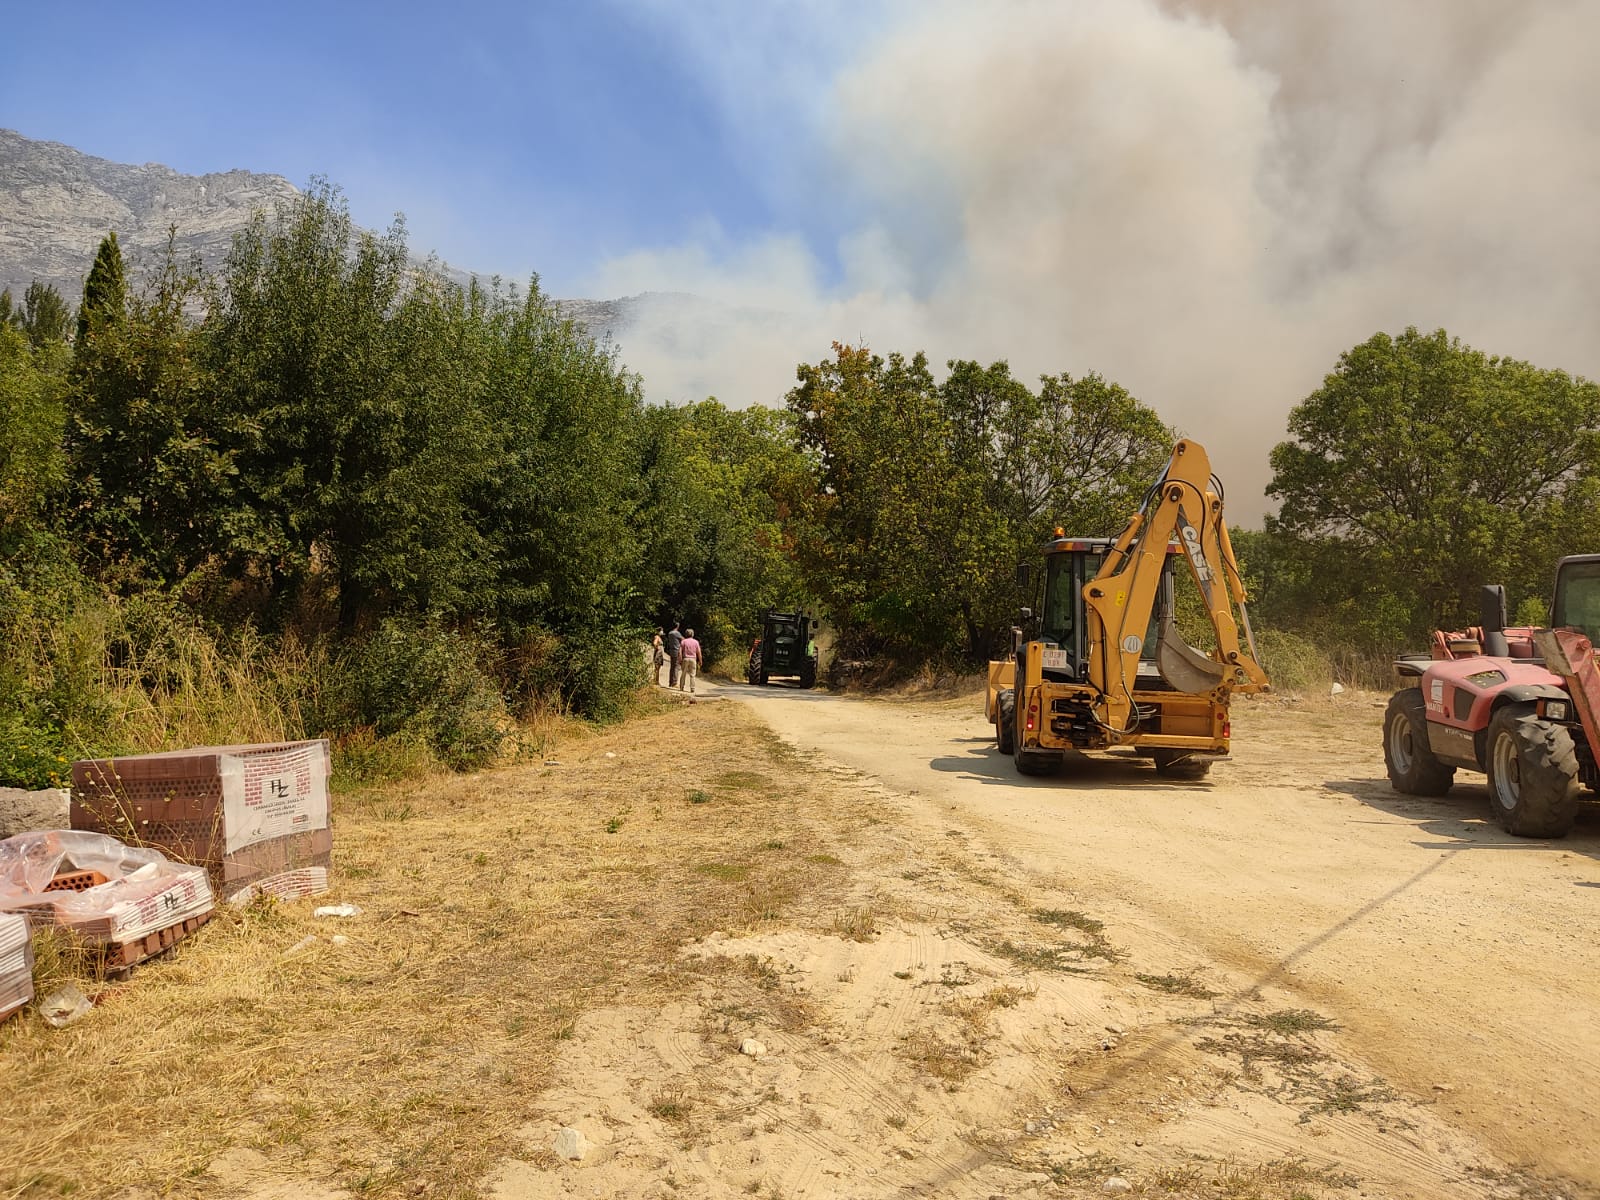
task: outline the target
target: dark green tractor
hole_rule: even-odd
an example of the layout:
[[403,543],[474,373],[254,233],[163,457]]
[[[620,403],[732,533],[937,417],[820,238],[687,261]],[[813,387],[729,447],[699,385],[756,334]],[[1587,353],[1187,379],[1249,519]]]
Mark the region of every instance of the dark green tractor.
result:
[[813,635],[817,622],[803,613],[767,610],[762,613],[762,629],[750,652],[747,665],[747,678],[752,684],[763,685],[772,679],[782,677],[797,678],[802,689],[816,686],[818,658]]

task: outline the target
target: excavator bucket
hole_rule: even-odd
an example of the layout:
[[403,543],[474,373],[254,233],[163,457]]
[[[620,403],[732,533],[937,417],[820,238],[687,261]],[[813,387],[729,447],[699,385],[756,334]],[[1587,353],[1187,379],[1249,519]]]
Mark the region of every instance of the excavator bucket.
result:
[[1181,636],[1170,613],[1164,616],[1159,630],[1155,654],[1156,665],[1162,677],[1176,690],[1183,693],[1202,695],[1221,685],[1227,675],[1227,668],[1189,645]]

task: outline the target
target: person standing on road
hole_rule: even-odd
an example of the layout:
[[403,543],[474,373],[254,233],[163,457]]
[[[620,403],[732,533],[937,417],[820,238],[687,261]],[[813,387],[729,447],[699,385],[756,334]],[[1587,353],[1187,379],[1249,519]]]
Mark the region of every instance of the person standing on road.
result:
[[657,686],[661,686],[661,673],[666,660],[666,654],[662,630],[658,628],[653,635],[651,642],[651,657],[654,674],[654,681]]
[[679,629],[679,622],[674,622],[672,627],[665,637],[665,649],[670,661],[668,687],[678,687],[681,683],[681,648],[684,638]]
[[684,684],[687,683],[687,691],[693,695],[699,668],[701,664],[702,652],[700,644],[694,635],[694,630],[689,628],[681,644],[681,666],[679,678],[679,691],[684,690]]

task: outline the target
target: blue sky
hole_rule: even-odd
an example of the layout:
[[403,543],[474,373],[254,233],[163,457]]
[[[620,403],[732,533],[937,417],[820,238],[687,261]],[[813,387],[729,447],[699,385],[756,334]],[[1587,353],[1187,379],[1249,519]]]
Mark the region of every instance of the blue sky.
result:
[[[825,259],[835,232],[827,205],[802,204],[789,188],[773,188],[770,155],[753,152],[736,105],[730,105],[682,47],[690,25],[728,18],[712,9],[690,18],[669,7],[602,0],[521,4],[296,3],[266,5],[118,4],[29,5],[13,11],[0,44],[0,122],[30,137],[59,141],[115,162],[159,162],[191,175],[238,167],[283,175],[298,186],[322,174],[343,188],[359,221],[373,227],[404,211],[415,251],[433,251],[462,268],[521,275],[537,269],[557,294],[571,294],[595,262],[640,246],[671,242],[710,223],[735,240],[780,222],[812,239]],[[764,112],[763,142],[786,148],[793,164],[808,152],[810,113],[785,104]],[[105,55],[87,74],[85,53]]]
[[239,167],[303,183],[320,174],[343,188],[357,221],[376,228],[403,211],[413,251],[515,279],[535,270],[555,297],[662,294],[618,340],[651,400],[781,404],[799,363],[826,357],[834,340],[949,359],[1007,360],[1019,377],[1100,372],[1210,449],[1241,520],[1260,513],[1270,447],[1286,436],[1286,417],[1350,348],[1379,332],[1444,328],[1479,350],[1600,377],[1600,225],[1591,217],[1600,186],[1600,78],[1589,61],[1600,37],[1596,0],[817,0],[598,0],[537,3],[113,4],[89,3],[13,6],[0,39],[0,125],[120,162],[158,162],[193,175]]

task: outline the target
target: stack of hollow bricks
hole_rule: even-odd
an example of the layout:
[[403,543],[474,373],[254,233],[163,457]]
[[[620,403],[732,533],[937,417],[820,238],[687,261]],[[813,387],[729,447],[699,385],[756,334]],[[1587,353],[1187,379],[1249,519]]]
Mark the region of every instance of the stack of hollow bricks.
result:
[[[249,888],[286,897],[326,891],[332,841],[327,815],[328,742],[316,740],[264,745],[212,747],[75,763],[72,770],[71,827],[109,834],[131,844],[152,847],[177,860],[207,867],[215,892],[224,900]],[[229,841],[238,842],[239,830],[230,831],[224,805],[224,768],[241,759],[245,793],[256,796],[265,781],[292,777],[298,795],[317,792],[314,802],[321,805],[321,826],[285,833],[228,850]]]
[[33,956],[27,921],[19,915],[0,912],[0,1021],[18,1011],[32,999],[34,994],[32,979]]

